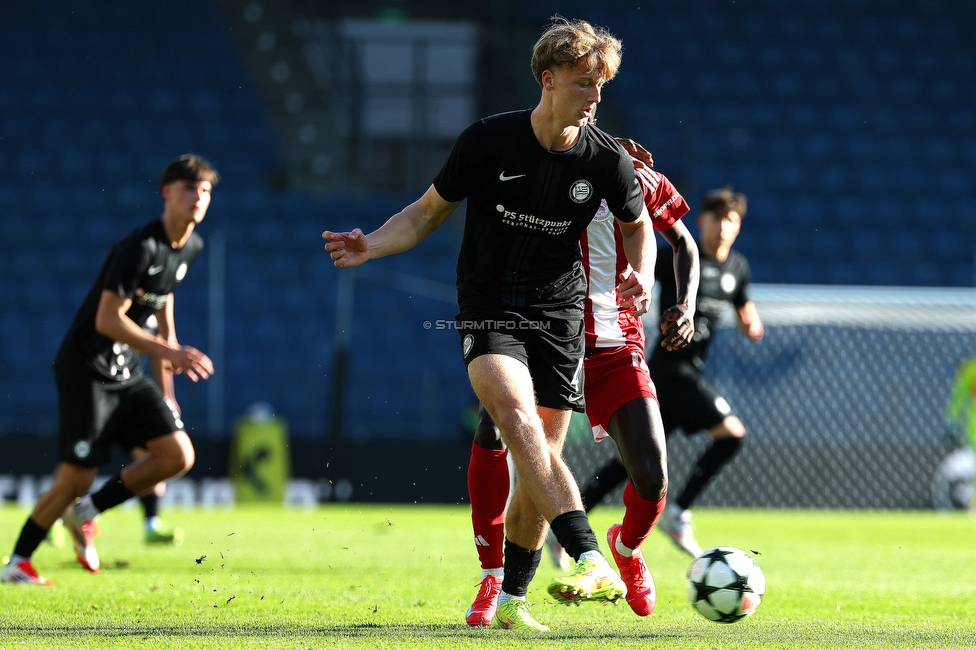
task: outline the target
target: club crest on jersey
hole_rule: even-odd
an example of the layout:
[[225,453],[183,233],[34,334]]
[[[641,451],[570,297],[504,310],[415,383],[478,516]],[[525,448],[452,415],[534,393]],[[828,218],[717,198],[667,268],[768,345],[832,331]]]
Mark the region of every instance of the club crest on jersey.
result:
[[721,276],[720,281],[720,285],[723,291],[730,294],[735,291],[736,285],[736,278],[732,274],[726,273]]
[[185,276],[187,272],[188,267],[186,262],[182,262],[178,268],[175,274],[175,279],[177,282],[181,282]]
[[570,196],[573,201],[577,203],[585,203],[591,196],[593,192],[592,185],[586,179],[580,179],[573,184],[570,189]]
[[89,442],[84,440],[80,440],[75,444],[73,449],[74,453],[77,458],[82,459],[86,458],[90,455],[91,451],[91,446]]
[[600,205],[595,215],[594,216],[593,221],[603,223],[608,221],[613,217],[605,200],[601,199]]

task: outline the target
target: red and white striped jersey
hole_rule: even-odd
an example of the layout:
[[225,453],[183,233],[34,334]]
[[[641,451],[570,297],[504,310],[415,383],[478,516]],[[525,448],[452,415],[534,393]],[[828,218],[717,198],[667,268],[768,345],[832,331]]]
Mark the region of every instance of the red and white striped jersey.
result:
[[[585,302],[585,346],[590,347],[616,347],[629,341],[644,346],[644,333],[641,321],[633,308],[625,311],[620,309],[616,288],[620,273],[629,272],[630,266],[626,260],[620,228],[604,201],[581,238],[582,258],[587,281],[587,294]],[[659,231],[668,229],[689,211],[687,203],[673,185],[664,175],[649,169],[643,168],[635,170],[654,229]],[[653,279],[653,266],[648,272],[648,279]]]

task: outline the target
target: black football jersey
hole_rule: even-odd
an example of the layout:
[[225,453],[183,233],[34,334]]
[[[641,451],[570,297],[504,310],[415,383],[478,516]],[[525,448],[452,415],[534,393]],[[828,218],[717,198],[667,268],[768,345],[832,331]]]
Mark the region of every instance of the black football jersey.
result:
[[582,128],[577,142],[568,151],[554,152],[544,149],[533,133],[529,110],[494,115],[474,123],[459,136],[447,161],[433,183],[439,195],[451,202],[467,199],[464,232],[457,267],[458,300],[462,311],[469,306],[581,310],[586,283],[581,264],[580,237],[599,207],[603,198],[613,213],[624,222],[638,219],[644,198],[635,178],[631,158],[613,138],[592,125]]
[[[682,362],[690,362],[702,371],[708,348],[721,319],[730,308],[744,306],[750,299],[749,293],[750,273],[746,258],[733,249],[724,262],[702,255],[700,259],[700,281],[695,319],[695,333],[692,342],[682,350],[669,352],[660,346],[660,329],[656,328],[658,339],[654,346],[649,363],[652,368],[652,376],[657,370]],[[673,260],[673,251],[669,246],[659,249],[655,270],[655,278],[660,287],[660,308],[662,312],[676,303],[676,293]]]
[[202,251],[203,240],[195,231],[181,249],[172,249],[161,220],[156,220],[137,228],[113,245],[104,262],[99,273],[72,322],[58,352],[59,362],[82,361],[102,378],[123,384],[143,374],[140,352],[95,332],[95,317],[103,290],[109,290],[133,301],[126,315],[143,328],[149,316],[164,307],[168,296],[181,282]]

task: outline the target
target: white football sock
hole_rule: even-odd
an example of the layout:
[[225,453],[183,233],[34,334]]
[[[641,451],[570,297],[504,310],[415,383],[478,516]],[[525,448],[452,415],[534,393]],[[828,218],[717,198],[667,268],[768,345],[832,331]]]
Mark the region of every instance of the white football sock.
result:
[[74,511],[76,516],[84,522],[88,522],[94,519],[98,516],[99,512],[92,502],[91,495],[87,494],[81,498],[78,503],[74,505]]
[[632,557],[636,549],[631,549],[624,545],[621,540],[621,536],[619,534],[615,542],[615,548],[616,552],[625,557]]

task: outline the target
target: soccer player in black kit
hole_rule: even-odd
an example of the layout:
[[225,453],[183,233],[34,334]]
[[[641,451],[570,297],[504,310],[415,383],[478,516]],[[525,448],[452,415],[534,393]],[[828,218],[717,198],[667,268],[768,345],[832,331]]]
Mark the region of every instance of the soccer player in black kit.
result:
[[[77,559],[89,572],[99,572],[99,558],[92,542],[94,521],[98,514],[187,471],[194,463],[194,450],[175,406],[175,397],[165,393],[142,369],[140,352],[149,355],[167,377],[182,372],[193,381],[207,379],[214,371],[211,360],[199,350],[178,343],[175,331],[173,293],[203,249],[203,240],[194,230],[207,214],[213,185],[220,179],[217,173],[202,157],[186,154],[169,163],[161,176],[160,191],[164,206],[162,217],[137,228],[113,245],[95,281],[65,335],[53,364],[59,399],[59,462],[51,487],[38,500],[17,541],[9,562],[2,568],[2,582],[43,585],[54,584],[36,572],[30,557],[60,516],[74,537]],[[141,447],[147,452],[110,479],[97,491],[87,495],[100,465],[109,461],[113,442],[128,450]],[[156,337],[144,330],[145,323],[154,314],[160,331]]]
[[[474,391],[497,425],[515,463],[520,478],[507,513],[504,577],[493,627],[549,630],[531,617],[525,597],[549,527],[577,563],[575,574],[553,580],[547,591],[560,602],[613,601],[625,595],[626,587],[604,558],[581,505],[578,488],[560,454],[572,411],[584,411],[582,372],[584,340],[583,307],[586,285],[578,240],[604,198],[618,221],[628,258],[634,264],[655,253],[653,232],[629,154],[611,137],[589,123],[607,81],[616,76],[622,43],[602,28],[556,16],[534,47],[531,68],[543,94],[536,108],[491,116],[472,124],[458,137],[450,156],[426,193],[371,234],[323,232],[336,267],[345,268],[412,248],[444,223],[463,199],[467,198],[464,232],[457,265],[458,309],[457,321],[462,355]],[[648,299],[644,286],[629,289],[623,309]]]
[[[725,399],[716,393],[702,375],[709,345],[723,315],[731,306],[737,319],[739,330],[752,341],[763,338],[764,329],[757,310],[749,294],[750,272],[746,258],[731,248],[740,230],[747,203],[746,195],[724,188],[709,192],[703,200],[698,220],[699,232],[698,244],[701,262],[694,338],[685,349],[670,351],[657,342],[648,358],[649,371],[658,393],[664,427],[668,436],[680,429],[688,436],[703,430],[714,440],[698,460],[686,484],[680,491],[672,486],[668,505],[657,524],[682,550],[696,558],[702,551],[692,531],[690,509],[699,494],[740,449],[747,430]],[[614,459],[598,471],[582,495],[587,511],[628,477],[620,460]],[[671,305],[674,300],[674,275],[670,248],[664,246],[659,252],[654,273],[661,289],[660,306]]]

